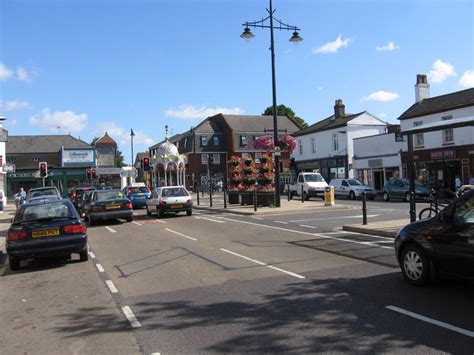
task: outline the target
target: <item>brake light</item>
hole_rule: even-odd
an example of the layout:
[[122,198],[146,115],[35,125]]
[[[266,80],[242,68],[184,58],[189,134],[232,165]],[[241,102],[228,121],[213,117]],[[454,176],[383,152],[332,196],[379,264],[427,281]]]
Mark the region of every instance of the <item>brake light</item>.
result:
[[133,209],[133,207],[132,203],[127,203],[126,206],[127,209]]
[[192,204],[192,199],[189,199],[185,202],[187,202],[187,204]]
[[97,206],[93,208],[93,212],[102,212],[103,210],[103,208],[99,206]]
[[27,234],[25,230],[21,229],[22,230],[15,230],[8,232],[6,239],[8,241],[25,239]]
[[66,225],[64,228],[64,233],[67,234],[82,234],[86,233],[87,230],[85,225],[81,224],[76,224],[72,225]]
[[128,189],[128,190],[127,194],[130,195],[131,193],[131,189]]
[[166,201],[162,199],[160,199],[159,202],[160,205],[166,205]]
[[76,194],[74,191],[72,194],[72,199],[75,199],[76,198]]

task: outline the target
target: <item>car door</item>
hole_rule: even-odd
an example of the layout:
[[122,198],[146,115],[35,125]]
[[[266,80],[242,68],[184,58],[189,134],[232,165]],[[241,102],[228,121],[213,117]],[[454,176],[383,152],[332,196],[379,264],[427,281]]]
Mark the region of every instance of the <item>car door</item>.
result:
[[297,186],[297,190],[296,192],[298,196],[301,196],[301,190],[303,185],[304,187],[304,177],[303,175],[299,175],[298,178],[297,184],[296,188]]
[[397,180],[393,182],[392,187],[391,195],[396,198],[403,198],[405,194],[405,185],[403,181],[398,179]]
[[453,212],[451,212],[449,206],[444,212],[440,214],[441,218],[437,218],[438,228],[432,228],[432,242],[434,254],[437,261],[442,269],[448,272],[464,276],[474,277],[474,194],[470,194],[470,198],[462,198],[455,203]]
[[346,198],[349,194],[349,189],[350,191],[349,182],[348,184],[347,180],[342,180],[339,189],[339,193],[340,195],[344,195]]
[[146,202],[149,206],[150,207],[154,208],[155,207],[159,204],[159,188],[156,188],[152,190],[151,198]]

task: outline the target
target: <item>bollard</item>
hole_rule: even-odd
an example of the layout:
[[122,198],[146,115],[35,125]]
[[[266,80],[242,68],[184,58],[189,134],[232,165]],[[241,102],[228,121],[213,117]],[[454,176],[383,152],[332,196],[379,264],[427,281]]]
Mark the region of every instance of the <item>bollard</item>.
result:
[[301,202],[304,203],[304,187],[302,184],[301,189]]
[[411,223],[416,221],[416,207],[415,198],[415,194],[414,192],[410,192],[410,221]]
[[291,199],[290,184],[288,184],[287,187],[288,201],[292,200]]
[[200,197],[199,199],[200,196],[199,189],[197,189],[197,204],[199,207],[200,203]]
[[202,197],[204,197],[204,192],[203,185],[200,186],[201,188]]
[[362,207],[363,221],[363,225],[367,225],[367,216],[366,199],[366,195],[365,190],[362,194]]
[[254,211],[257,211],[257,192],[255,189],[253,192],[254,196],[253,195],[254,199],[253,197],[254,203]]
[[213,207],[212,198],[212,187],[210,187],[209,190],[209,195],[210,207]]
[[223,189],[224,206],[225,210],[227,207],[227,200],[226,202],[227,194],[226,189]]

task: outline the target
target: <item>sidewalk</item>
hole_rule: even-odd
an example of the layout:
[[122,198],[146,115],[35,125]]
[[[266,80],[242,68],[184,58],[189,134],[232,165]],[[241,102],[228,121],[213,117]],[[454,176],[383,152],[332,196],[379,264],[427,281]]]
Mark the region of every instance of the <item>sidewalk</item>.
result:
[[4,208],[3,212],[0,212],[0,266],[4,264],[6,256],[5,243],[5,239],[7,232],[8,228],[10,227],[11,221],[15,213],[16,208],[14,202],[7,204],[6,208]]
[[409,217],[405,219],[393,220],[377,222],[372,222],[365,225],[360,224],[346,225],[343,226],[343,230],[346,231],[375,235],[390,237],[394,238],[399,230],[406,225],[410,223]]

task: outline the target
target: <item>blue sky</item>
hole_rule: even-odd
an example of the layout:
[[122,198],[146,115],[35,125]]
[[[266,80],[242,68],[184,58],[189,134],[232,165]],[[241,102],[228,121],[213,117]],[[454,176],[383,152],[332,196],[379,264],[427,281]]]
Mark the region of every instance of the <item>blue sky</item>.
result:
[[[0,115],[8,117],[4,125],[11,135],[69,133],[88,142],[107,131],[118,143],[128,163],[130,159],[130,127],[135,131],[134,152],[142,151],[164,138],[164,125],[169,125],[172,134],[183,132],[207,116],[220,112],[239,114],[260,114],[272,103],[269,29],[251,29],[256,37],[247,42],[239,37],[243,30],[242,23],[261,19],[267,15],[268,0],[143,0],[125,1],[97,0],[91,1],[67,0],[0,0]],[[276,30],[275,35],[277,102],[289,106],[310,125],[332,114],[335,99],[343,99],[348,113],[366,111],[391,123],[413,103],[416,74],[427,74],[433,97],[474,86],[474,2],[470,0],[421,1],[417,0],[340,1],[336,0],[273,0],[276,17],[286,23],[300,27],[304,41],[296,45],[288,42],[292,32]]]

